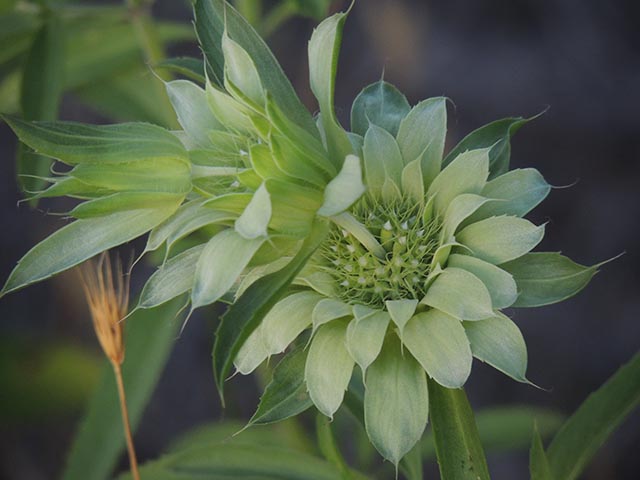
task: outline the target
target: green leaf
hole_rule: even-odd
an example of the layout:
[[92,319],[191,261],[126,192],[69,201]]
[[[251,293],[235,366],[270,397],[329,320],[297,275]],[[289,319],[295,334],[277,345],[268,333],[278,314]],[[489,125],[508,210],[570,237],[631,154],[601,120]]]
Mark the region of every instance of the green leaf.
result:
[[272,211],[270,195],[266,188],[264,182],[255,192],[251,200],[243,212],[237,220],[234,225],[235,230],[245,239],[254,239],[262,237],[266,237],[268,225],[271,219]]
[[315,189],[287,182],[271,179],[266,181],[267,191],[271,194],[272,208],[272,218],[269,227],[276,231],[293,237],[302,238],[310,234],[316,213],[323,203],[323,193]]
[[527,360],[527,353],[526,344],[522,335],[516,324],[503,314],[499,314],[491,318],[475,322],[464,322],[464,329],[471,345],[473,356],[485,362],[519,382],[529,383],[526,378]]
[[434,180],[429,187],[427,195],[430,197],[435,194],[434,205],[436,210],[440,215],[444,214],[450,203],[458,196],[462,194],[480,194],[485,185],[488,173],[488,150],[484,149],[480,150],[471,150],[460,155],[439,174]]
[[473,216],[470,222],[493,216],[506,215],[524,216],[544,200],[549,193],[551,188],[538,171],[532,168],[512,170],[488,182],[482,190],[482,195],[491,199],[497,199],[505,201],[492,202],[481,207]]
[[277,303],[265,317],[262,323],[262,337],[269,354],[277,354],[283,352],[298,336],[301,333],[311,325],[312,321],[312,313],[317,304],[323,297],[312,291],[303,291],[294,293],[286,297]]
[[399,341],[391,335],[387,340],[379,357],[369,368],[366,375],[366,389],[364,399],[364,412],[366,431],[372,443],[381,455],[392,462],[397,467],[400,461],[415,445],[420,439],[427,424],[429,412],[429,398],[426,375],[418,363],[411,355],[402,353]]
[[418,305],[418,300],[410,299],[406,299],[402,300],[394,300],[386,301],[385,304],[386,308],[390,315],[393,322],[398,328],[400,338],[402,341],[404,329],[407,323],[413,316]]
[[332,217],[331,220],[338,226],[352,235],[369,251],[380,258],[385,258],[386,252],[372,233],[360,222],[352,215],[348,212],[344,212]]
[[191,295],[191,301],[193,309],[213,303],[219,300],[223,295],[229,291],[256,252],[264,242],[264,238],[253,239],[249,240],[242,237],[235,230],[226,229],[209,240],[196,264],[195,279]]
[[440,172],[446,134],[446,99],[442,97],[437,97],[422,101],[411,110],[401,122],[397,136],[397,140],[403,156],[405,165],[419,158],[421,163],[422,172],[424,177],[425,185],[429,185]]
[[508,272],[514,277],[520,293],[513,307],[533,307],[547,305],[562,301],[575,295],[583,289],[597,272],[602,263],[589,267],[578,264],[558,253],[544,252],[536,252],[527,254],[517,259],[501,265],[501,268]]
[[230,307],[222,318],[217,331],[213,351],[213,366],[216,384],[222,399],[224,382],[231,369],[233,361],[242,345],[249,336],[257,327],[268,312],[286,293],[291,283],[312,255],[324,240],[327,234],[327,224],[319,222],[315,222],[312,231],[295,257],[281,270],[265,276],[250,285],[240,298]]
[[534,430],[529,460],[530,460],[530,470],[531,480],[553,480],[553,476],[551,472],[550,467],[539,432],[538,431],[537,426],[534,426]]
[[163,60],[155,65],[156,69],[166,70],[172,73],[182,75],[192,80],[204,85],[206,81],[204,74],[205,71],[204,66],[204,62],[200,59],[188,57],[175,57]]
[[23,142],[39,153],[55,158],[69,165],[84,164],[114,164],[157,159],[176,159],[188,165],[188,155],[178,138],[163,128],[143,123],[137,123],[106,125],[90,125],[73,122],[27,122],[14,118],[5,118],[5,120]]
[[[59,19],[51,15],[37,34],[27,55],[23,71],[20,101],[23,117],[28,120],[54,120],[57,116],[64,88],[63,65],[65,60],[64,29]],[[18,148],[17,169],[18,178],[23,191],[30,192],[39,190],[44,185],[43,181],[35,177],[48,176],[52,162],[38,155],[34,155],[31,150],[22,145]]]
[[210,145],[209,132],[213,130],[223,129],[222,125],[213,114],[208,105],[205,91],[194,83],[186,80],[177,80],[166,83],[166,87],[167,93],[178,118],[180,124],[189,138],[199,147],[206,147]]
[[402,182],[401,180],[403,194],[412,201],[419,204],[424,204],[425,190],[422,171],[421,159],[416,159],[407,164],[402,171]]
[[[135,430],[167,360],[179,325],[174,319],[177,312],[182,304],[180,299],[155,309],[138,311],[127,321],[125,341],[126,359],[122,368],[131,426]],[[121,416],[116,387],[111,366],[105,365],[99,384],[90,401],[84,418],[74,440],[62,479],[67,480],[105,480],[110,477],[117,464],[125,445]]]
[[75,266],[101,252],[134,239],[150,230],[174,212],[178,205],[177,204],[170,208],[135,210],[116,213],[101,217],[74,221],[55,232],[30,250],[19,262],[12,272],[2,290],[0,296],[45,279]]
[[152,308],[160,305],[191,290],[194,283],[196,266],[199,259],[204,248],[204,245],[198,245],[183,252],[170,259],[150,276],[142,290],[137,308]]
[[457,240],[463,245],[469,248],[475,257],[497,265],[513,260],[524,255],[540,243],[544,235],[545,225],[537,226],[527,220],[516,217],[502,216],[498,217],[492,217],[472,224],[466,227],[456,235]]
[[553,439],[547,450],[547,454],[552,473],[556,479],[571,480],[578,478],[593,456],[612,433],[634,409],[640,405],[640,354],[636,354],[629,363],[623,366],[602,386],[595,392],[590,395],[587,399],[567,421]]
[[150,192],[120,192],[86,201],[78,205],[69,212],[69,216],[80,219],[102,216],[118,212],[125,211],[148,209],[155,209],[167,207],[171,208],[182,201],[185,196],[181,194]]
[[480,320],[493,316],[491,297],[484,283],[476,276],[464,269],[453,267],[448,267],[438,275],[431,285],[421,303],[425,304],[442,311],[460,320]]
[[280,109],[297,124],[318,137],[317,129],[310,114],[300,101],[293,88],[277,61],[265,43],[246,20],[230,5],[223,0],[197,0],[194,5],[195,23],[197,35],[210,69],[210,80],[217,81],[218,86],[222,86],[224,67],[224,58],[222,54],[222,39],[225,29],[231,39],[238,43],[250,56],[258,71],[262,85],[274,98]]
[[472,359],[472,353],[463,326],[459,320],[437,310],[429,310],[428,312],[415,315],[406,325],[403,343],[431,377],[441,385],[451,388],[459,388],[465,383],[471,371]]
[[429,380],[430,413],[433,433],[435,439],[436,451],[441,477],[448,480],[490,480],[489,473],[483,449],[475,422],[473,412],[470,406],[465,393],[463,389],[449,389],[441,386],[434,381]]
[[444,214],[442,230],[442,237],[444,241],[448,241],[453,238],[456,231],[466,218],[470,216],[490,200],[482,196],[471,193],[464,193],[454,198],[448,206]]
[[225,32],[222,38],[222,48],[225,64],[225,83],[227,90],[231,90],[230,86],[235,86],[250,100],[259,106],[264,105],[265,99],[265,93],[256,67],[248,53],[237,43],[230,38]]
[[382,128],[375,125],[371,125],[366,132],[364,140],[363,151],[364,165],[366,184],[368,193],[375,197],[380,197],[384,192],[384,188],[385,182],[389,181],[394,183],[399,188],[402,182],[402,174],[404,166],[402,156],[398,144],[392,135]]
[[506,308],[512,305],[518,297],[518,289],[513,276],[501,268],[477,258],[467,255],[454,254],[449,256],[447,266],[460,268],[468,271],[480,279],[486,287],[490,295],[493,308],[498,309]]
[[264,341],[263,331],[264,331],[262,323],[250,334],[238,352],[234,360],[235,370],[243,375],[249,375],[265,361],[270,355]]
[[350,355],[359,366],[364,375],[368,367],[378,356],[382,348],[390,320],[390,316],[387,312],[379,311],[362,316],[358,315],[357,310],[354,310],[355,318],[349,322],[346,337],[346,345]]
[[511,149],[510,142],[511,137],[519,130],[521,126],[538,117],[537,115],[526,120],[521,117],[501,119],[486,125],[474,131],[461,140],[459,144],[453,149],[449,153],[444,159],[443,164],[445,166],[452,162],[457,156],[468,150],[483,148],[490,148],[489,157],[490,161],[489,166],[490,173],[488,178],[492,179],[507,172],[509,167]]
[[394,137],[397,135],[400,123],[409,112],[411,108],[405,96],[395,86],[381,80],[364,88],[354,100],[351,111],[351,130],[364,137],[371,124],[382,128]]
[[339,318],[343,318],[352,315],[352,310],[351,306],[339,300],[328,298],[324,298],[318,302],[312,313],[312,317],[313,331],[317,330],[317,328],[324,324]]
[[[328,462],[297,450],[287,449],[271,446],[227,443],[220,443],[214,446],[210,445],[196,447],[163,457],[159,460],[144,465],[140,470],[141,477],[145,479],[162,480],[226,480],[230,479],[245,480],[265,479],[274,480],[334,480],[340,477],[340,471]],[[120,476],[118,480],[131,480],[131,474]]]
[[173,215],[153,229],[150,233],[145,248],[145,253],[156,250],[166,242],[167,255],[175,243],[195,231],[205,226],[218,224],[227,225],[231,225],[236,216],[231,213],[209,209],[203,206],[203,201],[199,200],[183,203]]
[[326,142],[331,159],[338,168],[345,157],[352,152],[351,144],[344,130],[337,120],[334,108],[334,100],[335,80],[343,28],[348,13],[338,13],[326,19],[315,29],[309,42],[308,48],[310,83],[311,88],[319,104],[321,115],[321,120],[326,137]]
[[286,355],[274,369],[272,381],[267,385],[262,396],[257,410],[248,422],[248,426],[275,423],[303,412],[313,405],[307,391],[304,379],[304,371],[307,355],[307,349],[299,347]]
[[330,217],[338,214],[344,211],[359,199],[366,190],[362,180],[362,170],[359,157],[352,155],[347,155],[344,161],[342,168],[336,177],[327,184],[324,193],[324,201],[317,213],[320,215]]
[[312,340],[305,367],[305,380],[309,394],[314,404],[320,412],[331,418],[340,406],[352,375],[354,361],[346,348],[346,334],[347,326],[345,322],[332,322],[319,327]]

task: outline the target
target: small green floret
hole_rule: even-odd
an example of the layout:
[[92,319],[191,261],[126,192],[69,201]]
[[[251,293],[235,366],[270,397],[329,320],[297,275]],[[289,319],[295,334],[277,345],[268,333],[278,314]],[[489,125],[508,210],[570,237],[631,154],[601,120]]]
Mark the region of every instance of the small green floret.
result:
[[382,246],[385,252],[384,257],[380,258],[369,251],[348,231],[335,226],[320,252],[322,268],[330,274],[336,283],[336,290],[342,300],[350,304],[358,304],[383,308],[386,301],[405,299],[409,298],[419,300],[423,298],[427,289],[427,279],[431,271],[433,257],[439,245],[439,237],[441,230],[441,223],[439,219],[425,214],[425,206],[418,204],[413,204],[407,200],[387,204],[366,198],[354,208],[353,214],[367,229]]

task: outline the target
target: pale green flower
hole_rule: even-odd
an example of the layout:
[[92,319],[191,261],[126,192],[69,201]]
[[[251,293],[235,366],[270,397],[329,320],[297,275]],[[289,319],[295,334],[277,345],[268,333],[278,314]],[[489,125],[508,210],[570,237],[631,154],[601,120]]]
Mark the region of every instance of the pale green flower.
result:
[[[362,147],[367,194],[348,211],[332,217],[331,233],[296,280],[290,294],[277,303],[243,345],[234,362],[239,373],[248,374],[269,357],[283,352],[306,330],[310,331],[304,376],[310,398],[320,411],[331,418],[340,406],[353,374],[361,375],[365,384],[364,404],[366,428],[372,442],[383,456],[396,464],[420,439],[428,420],[427,376],[445,388],[462,388],[470,374],[474,356],[518,381],[526,383],[527,351],[520,329],[501,310],[513,306],[533,306],[560,301],[584,287],[595,271],[553,253],[529,253],[543,238],[545,225],[537,226],[523,217],[546,197],[551,188],[535,168],[507,171],[509,136],[524,120],[502,120],[474,132],[447,156],[443,157],[446,127],[445,98],[427,99],[410,109],[404,97],[392,86],[381,81],[364,90],[354,104],[351,127],[363,136]],[[239,294],[258,277],[249,272]],[[367,124],[357,121],[365,113]]]

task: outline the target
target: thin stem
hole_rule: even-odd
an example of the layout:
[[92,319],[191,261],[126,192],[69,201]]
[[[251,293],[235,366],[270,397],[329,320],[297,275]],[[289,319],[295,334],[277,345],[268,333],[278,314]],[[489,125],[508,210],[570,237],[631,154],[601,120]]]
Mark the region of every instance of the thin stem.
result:
[[130,469],[134,480],[140,480],[137,459],[132,435],[130,425],[127,405],[124,385],[122,375],[121,367],[119,363],[113,362],[113,367],[118,389],[122,418],[126,441],[130,463]]
[[269,37],[283,23],[293,16],[295,12],[295,8],[288,1],[274,6],[265,17],[259,26],[259,29],[264,37]]

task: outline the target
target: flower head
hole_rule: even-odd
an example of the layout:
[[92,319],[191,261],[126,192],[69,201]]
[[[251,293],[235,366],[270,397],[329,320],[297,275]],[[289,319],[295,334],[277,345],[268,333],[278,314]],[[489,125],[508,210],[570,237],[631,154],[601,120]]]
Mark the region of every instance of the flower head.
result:
[[[403,96],[391,85],[381,82],[367,88],[355,102],[351,128],[358,129],[358,110],[384,100],[400,107],[369,118],[366,126],[360,127],[366,194],[348,210],[332,217],[330,234],[296,280],[290,294],[277,303],[242,347],[235,360],[237,370],[246,375],[271,355],[281,353],[307,329],[311,331],[304,375],[309,397],[320,411],[331,418],[340,406],[356,365],[365,383],[365,422],[371,440],[384,457],[397,463],[420,438],[428,420],[427,377],[447,388],[462,388],[470,374],[473,356],[521,382],[526,382],[527,355],[525,342],[517,326],[501,310],[513,306],[534,306],[555,302],[574,294],[589,281],[564,285],[556,275],[570,261],[556,254],[529,253],[543,238],[545,228],[522,218],[546,197],[551,187],[535,169],[509,170],[499,153],[510,136],[512,123],[502,122],[502,138],[486,138],[480,128],[447,155],[443,155],[446,126],[445,99],[427,99],[410,109]],[[543,286],[534,279],[547,275],[551,283]],[[565,288],[567,296],[556,296],[552,289]],[[256,280],[249,272],[245,284]]]

